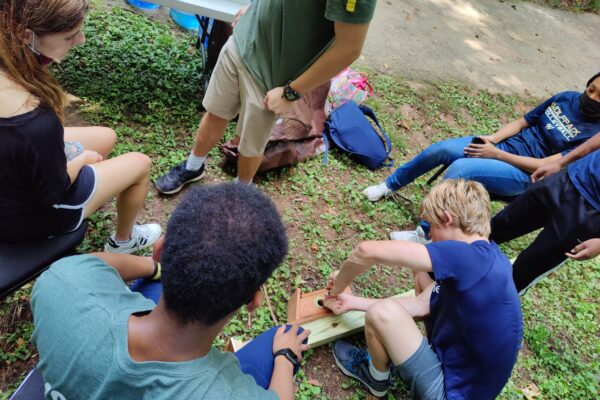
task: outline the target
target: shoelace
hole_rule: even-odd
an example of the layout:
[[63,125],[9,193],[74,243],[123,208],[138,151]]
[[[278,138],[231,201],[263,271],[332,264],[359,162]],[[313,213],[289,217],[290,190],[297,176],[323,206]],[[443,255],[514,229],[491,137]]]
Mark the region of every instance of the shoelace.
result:
[[365,362],[368,358],[368,357],[365,350],[356,348],[351,350],[350,349],[349,355],[351,362],[352,367],[354,368],[359,365]]

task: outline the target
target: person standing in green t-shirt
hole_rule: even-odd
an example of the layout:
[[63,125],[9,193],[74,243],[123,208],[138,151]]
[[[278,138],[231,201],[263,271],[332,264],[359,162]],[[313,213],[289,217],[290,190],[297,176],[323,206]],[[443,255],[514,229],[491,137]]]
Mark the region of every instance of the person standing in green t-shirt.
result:
[[179,192],[185,184],[201,179],[204,175],[206,155],[223,138],[228,122],[239,114],[237,133],[240,137],[237,177],[240,182],[251,183],[262,160],[263,153],[276,117],[290,111],[294,102],[310,90],[328,81],[345,67],[351,64],[360,55],[375,8],[376,0],[256,0],[247,6],[241,9],[235,22],[233,35],[224,46],[220,54],[203,101],[203,106],[207,110],[200,123],[194,147],[187,160],[174,167],[156,181],[156,186],[163,194],[173,194]]

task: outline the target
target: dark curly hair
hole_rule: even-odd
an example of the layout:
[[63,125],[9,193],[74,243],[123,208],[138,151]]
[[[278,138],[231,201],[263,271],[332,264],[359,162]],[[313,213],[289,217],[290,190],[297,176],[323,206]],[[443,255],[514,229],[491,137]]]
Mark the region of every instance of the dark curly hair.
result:
[[168,223],[165,242],[161,257],[165,305],[182,323],[197,322],[210,326],[247,303],[285,257],[288,247],[285,229],[273,202],[256,188],[251,185],[236,183],[211,185],[191,188],[171,216]]

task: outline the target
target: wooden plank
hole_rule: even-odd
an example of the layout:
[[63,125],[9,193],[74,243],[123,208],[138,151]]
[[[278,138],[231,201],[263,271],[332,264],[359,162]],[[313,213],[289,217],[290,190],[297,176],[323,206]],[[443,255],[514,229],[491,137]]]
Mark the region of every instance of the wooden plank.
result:
[[236,14],[242,6],[248,4],[251,0],[144,0],[149,2],[191,13],[227,22],[232,22]]
[[230,338],[226,346],[226,351],[234,353],[236,352],[246,345],[250,341],[243,341],[239,339],[234,338]]
[[[312,330],[308,342],[310,348],[314,348],[331,342],[358,332],[363,330],[365,322],[364,320],[365,312],[359,311],[351,311],[341,315],[332,315],[308,322],[301,325],[303,328]],[[391,297],[396,298],[414,296],[414,290],[397,295]]]
[[[314,348],[331,342],[361,331],[364,327],[365,322],[364,319],[365,312],[359,311],[351,311],[341,315],[329,315],[316,320],[310,321],[300,325],[305,329],[310,329],[311,331],[308,342],[309,348]],[[237,351],[249,342],[231,338],[227,347],[227,351]],[[414,295],[414,289],[394,296],[390,298],[410,297]]]

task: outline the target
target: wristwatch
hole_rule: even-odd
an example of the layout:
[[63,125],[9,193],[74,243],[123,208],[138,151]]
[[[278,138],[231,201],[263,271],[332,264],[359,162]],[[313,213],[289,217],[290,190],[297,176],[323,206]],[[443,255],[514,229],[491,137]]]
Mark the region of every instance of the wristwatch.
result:
[[282,97],[289,101],[295,101],[301,98],[301,94],[299,93],[294,89],[290,86],[291,82],[290,80],[284,87],[284,91]]
[[274,353],[274,359],[279,356],[285,356],[285,357],[294,367],[294,369],[298,368],[300,364],[299,360],[296,354],[289,348],[283,348],[285,349],[281,349]]

